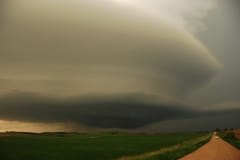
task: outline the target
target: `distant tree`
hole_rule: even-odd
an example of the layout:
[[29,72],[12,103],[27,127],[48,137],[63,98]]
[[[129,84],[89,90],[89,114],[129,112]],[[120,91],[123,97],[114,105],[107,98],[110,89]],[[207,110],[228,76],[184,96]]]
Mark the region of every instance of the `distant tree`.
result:
[[218,132],[221,130],[218,128],[216,128],[215,131]]

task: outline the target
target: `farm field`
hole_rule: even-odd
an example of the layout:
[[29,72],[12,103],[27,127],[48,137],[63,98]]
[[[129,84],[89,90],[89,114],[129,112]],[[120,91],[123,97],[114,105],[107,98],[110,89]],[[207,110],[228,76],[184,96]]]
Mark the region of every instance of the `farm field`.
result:
[[234,130],[236,131],[226,132],[220,132],[219,135],[226,141],[230,143],[234,146],[238,148],[239,149],[240,149],[240,145],[239,132],[240,134],[239,130]]
[[206,135],[206,133],[164,134],[138,134],[116,133],[72,134],[67,134],[63,133],[57,134],[38,134],[34,135],[28,134],[18,134],[1,134],[0,139],[0,160],[24,160],[28,159],[41,160],[109,160],[118,159],[124,156],[136,155],[153,151],[173,146],[184,142],[193,140]]

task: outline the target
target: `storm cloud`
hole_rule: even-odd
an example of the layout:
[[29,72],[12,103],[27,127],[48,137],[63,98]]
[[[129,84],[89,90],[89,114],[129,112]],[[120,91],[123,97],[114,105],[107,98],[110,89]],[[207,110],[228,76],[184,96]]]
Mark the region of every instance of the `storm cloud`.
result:
[[213,57],[208,49],[190,34],[169,24],[163,20],[157,19],[150,14],[143,12],[136,7],[128,7],[120,5],[114,1],[103,0],[101,1],[63,1],[35,1],[25,0],[21,1],[12,0],[6,1],[4,19],[4,26],[2,30],[1,61],[1,92],[2,94],[14,91],[32,92],[65,96],[92,94],[133,93],[140,93],[157,95],[170,98],[178,98],[187,94],[196,88],[208,82],[216,73],[220,66],[219,62]]
[[83,125],[94,128],[125,128],[130,129],[142,127],[152,123],[166,120],[186,117],[193,116],[193,111],[185,109],[176,105],[153,103],[143,97],[139,97],[134,95],[130,96],[121,96],[109,98],[98,97],[92,98],[92,97],[65,99],[48,98],[28,93],[19,93],[17,94],[12,94],[4,96],[0,98],[0,115],[1,119],[6,120],[32,122],[53,122],[58,123],[67,122],[79,125]]
[[42,123],[67,123],[67,126],[71,124],[77,128],[84,126],[88,128],[117,129],[139,129],[147,127],[151,132],[151,125],[155,126],[155,131],[168,131],[187,130],[214,129],[214,127],[224,128],[225,127],[239,127],[238,123],[240,110],[239,109],[209,110],[190,109],[186,106],[178,104],[160,103],[148,97],[136,95],[123,95],[110,98],[108,97],[85,97],[66,99],[51,98],[29,93],[19,93],[15,94],[11,94],[0,97],[0,116],[2,120],[27,122]]
[[[160,15],[160,9],[149,4],[158,4],[162,7],[169,6],[162,1],[152,1],[148,3],[144,0],[121,1],[115,0],[35,0],[5,0],[0,7],[0,16],[1,20],[0,35],[0,120],[40,123],[67,123],[94,128],[112,128],[131,129],[142,128],[159,123],[163,124],[172,121],[190,125],[198,124],[198,120],[186,123],[190,119],[208,119],[208,117],[221,117],[225,118],[240,112],[237,108],[230,110],[218,110],[204,111],[202,106],[195,106],[185,105],[185,98],[190,95],[196,90],[209,83],[221,69],[223,65],[214,57],[211,51],[192,34],[204,28],[203,19],[216,5],[214,0],[208,3],[195,2],[187,9],[182,3],[179,8],[175,9],[177,1],[173,0],[168,2],[176,12],[168,16]],[[185,4],[190,1],[184,0]]]

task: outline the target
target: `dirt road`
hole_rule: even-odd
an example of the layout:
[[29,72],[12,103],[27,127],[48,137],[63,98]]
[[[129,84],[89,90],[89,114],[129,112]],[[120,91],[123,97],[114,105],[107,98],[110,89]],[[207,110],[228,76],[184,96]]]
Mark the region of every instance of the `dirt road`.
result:
[[240,160],[240,150],[239,150],[223,140],[221,138],[217,137],[215,133],[214,134],[212,138],[209,143],[208,143],[199,149],[192,153],[180,159],[181,160]]

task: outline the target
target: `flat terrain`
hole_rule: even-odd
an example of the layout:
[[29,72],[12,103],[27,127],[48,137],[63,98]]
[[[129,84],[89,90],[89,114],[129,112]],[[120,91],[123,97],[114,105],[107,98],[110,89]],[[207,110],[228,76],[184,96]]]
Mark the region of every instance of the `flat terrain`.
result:
[[240,160],[240,151],[236,148],[220,138],[220,137],[217,136],[215,134],[210,141],[210,142],[205,145],[196,151],[191,154],[188,155],[181,159],[179,160]]
[[208,134],[197,138],[183,142],[184,143],[177,144],[173,146],[161,148],[158,150],[153,151],[137,155],[131,156],[124,156],[118,159],[119,160],[176,160],[194,151],[205,144],[210,140],[212,134]]
[[0,160],[25,160],[29,159],[38,160],[106,160],[118,159],[119,157],[131,155],[137,155],[143,153],[149,152],[163,148],[174,146],[174,145],[197,138],[206,134],[201,133],[183,134],[157,134],[153,135],[141,134],[112,133],[111,133],[101,133],[97,134],[55,134],[41,135],[19,134],[2,134],[0,137]]
[[220,132],[219,134],[221,137],[223,139],[237,148],[240,149],[240,145],[239,132],[240,134],[239,130],[229,130],[231,131]]

